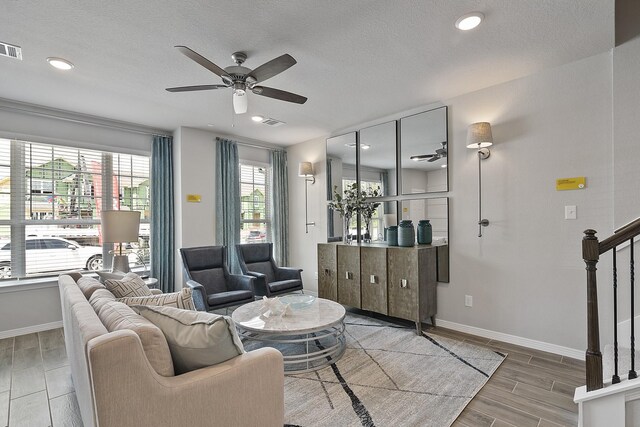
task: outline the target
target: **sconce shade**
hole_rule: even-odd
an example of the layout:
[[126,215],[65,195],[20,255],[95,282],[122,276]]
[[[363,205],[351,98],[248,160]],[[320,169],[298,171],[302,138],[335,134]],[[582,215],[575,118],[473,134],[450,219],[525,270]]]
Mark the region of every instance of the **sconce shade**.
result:
[[139,234],[140,212],[134,211],[128,211],[110,210],[101,212],[102,237],[104,243],[120,243],[137,242]]
[[491,127],[490,123],[486,122],[479,122],[471,124],[468,128],[467,141],[467,148],[476,149],[488,147],[493,144],[493,139],[492,134]]
[[384,214],[383,217],[383,224],[384,228],[388,228],[390,226],[397,225],[397,218],[396,214]]
[[299,176],[301,177],[314,176],[313,165],[311,162],[300,162],[299,165]]

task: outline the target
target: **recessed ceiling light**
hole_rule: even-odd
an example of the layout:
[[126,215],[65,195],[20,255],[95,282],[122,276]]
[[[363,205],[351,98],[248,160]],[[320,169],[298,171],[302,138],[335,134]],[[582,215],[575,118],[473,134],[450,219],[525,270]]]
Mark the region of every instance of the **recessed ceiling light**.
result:
[[447,166],[448,165],[445,164],[441,165],[441,168],[447,168]]
[[370,147],[370,145],[366,144],[361,144],[361,149],[366,150],[368,150]]
[[466,14],[462,16],[456,21],[455,26],[458,30],[467,31],[476,28],[482,21],[484,17],[483,13],[477,12],[471,12],[473,13]]
[[216,125],[214,124],[209,124],[206,126],[213,127]]
[[52,57],[48,57],[47,60],[48,63],[55,68],[62,70],[70,70],[70,69],[74,68],[74,65],[70,62],[62,58]]
[[252,116],[252,120],[256,122],[262,122],[264,119],[264,117],[259,115],[254,115],[256,116]]

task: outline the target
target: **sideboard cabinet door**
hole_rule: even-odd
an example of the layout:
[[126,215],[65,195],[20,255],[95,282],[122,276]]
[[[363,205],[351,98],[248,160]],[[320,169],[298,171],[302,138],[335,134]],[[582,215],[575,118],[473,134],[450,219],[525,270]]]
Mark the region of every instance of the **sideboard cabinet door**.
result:
[[334,301],[337,301],[337,288],[338,284],[337,277],[337,245],[333,244],[318,244],[318,293],[319,297]]
[[357,308],[361,308],[360,251],[360,247],[355,245],[338,245],[337,250],[338,280],[338,302],[344,305]]
[[361,283],[362,309],[388,315],[387,290],[387,249],[378,247],[366,247],[362,246],[360,251],[361,261]]

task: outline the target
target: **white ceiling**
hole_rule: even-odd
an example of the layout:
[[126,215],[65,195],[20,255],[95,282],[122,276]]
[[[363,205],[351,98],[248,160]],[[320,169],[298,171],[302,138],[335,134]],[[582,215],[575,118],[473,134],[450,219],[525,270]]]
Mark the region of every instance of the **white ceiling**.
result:
[[[222,0],[145,0],[82,2],[64,0],[31,1],[5,0],[0,18],[0,40],[23,47],[23,62],[0,57],[0,97],[170,130],[185,125],[282,145],[298,143],[377,118],[466,93],[599,53],[614,47],[614,0],[320,0]],[[290,53],[299,63],[264,84],[309,97],[306,104],[298,105],[249,94],[249,113],[236,118],[234,127],[230,90],[182,93],[169,93],[163,89],[173,86],[220,83],[219,78],[173,49],[173,45],[187,45],[223,68],[232,64],[231,53],[244,50],[249,55],[245,65],[252,69],[282,54]],[[475,30],[460,33],[453,24],[460,15],[477,10],[483,12],[487,19]],[[69,73],[52,69],[44,60],[51,55],[66,58],[76,65]],[[287,125],[274,128],[251,122],[252,113],[283,120]]]

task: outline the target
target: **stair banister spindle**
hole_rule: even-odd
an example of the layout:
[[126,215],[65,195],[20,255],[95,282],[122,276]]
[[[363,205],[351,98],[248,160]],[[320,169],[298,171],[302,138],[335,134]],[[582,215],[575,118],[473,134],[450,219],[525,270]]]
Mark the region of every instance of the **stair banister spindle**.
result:
[[618,321],[617,308],[617,259],[615,247],[612,252],[613,262],[613,295],[614,311],[613,315],[614,319],[613,323],[614,327],[614,374],[612,377],[612,383],[616,384],[620,382],[619,372],[618,357],[618,336],[617,323]]
[[600,253],[599,243],[596,234],[595,230],[589,229],[584,232],[585,234],[582,241],[582,253],[583,259],[586,265],[587,275],[587,341],[588,347],[586,351],[586,383],[587,391],[597,390],[603,388],[602,355],[600,349],[598,312],[596,266],[598,262]]
[[628,375],[628,379],[632,379],[637,378],[637,374],[635,370],[635,320],[634,305],[635,299],[634,292],[635,294],[634,287],[635,278],[634,275],[634,241],[633,236],[630,240],[630,281],[631,295],[630,299],[631,313],[631,335],[630,339],[631,347],[630,351],[631,353],[631,368]]

